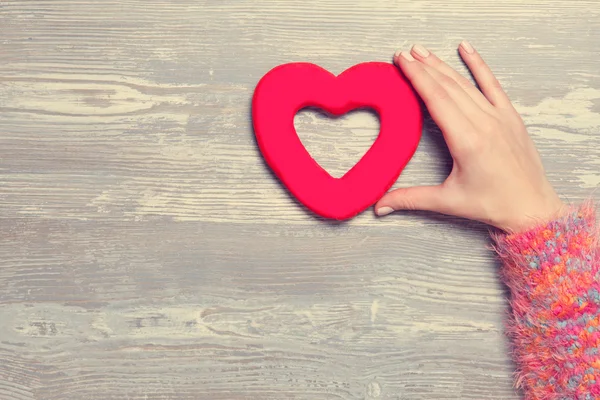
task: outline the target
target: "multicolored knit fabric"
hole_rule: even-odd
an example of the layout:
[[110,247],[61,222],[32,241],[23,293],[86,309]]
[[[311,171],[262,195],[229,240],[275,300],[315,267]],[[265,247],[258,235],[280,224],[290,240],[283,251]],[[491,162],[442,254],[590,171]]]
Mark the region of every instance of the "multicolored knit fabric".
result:
[[600,259],[598,250],[595,211],[591,204],[572,209],[561,218],[523,233],[495,236],[496,249],[504,263],[503,279],[511,291],[512,316],[508,331],[514,343],[514,355],[519,369],[517,383],[524,391],[526,399],[547,400],[587,400],[600,399]]

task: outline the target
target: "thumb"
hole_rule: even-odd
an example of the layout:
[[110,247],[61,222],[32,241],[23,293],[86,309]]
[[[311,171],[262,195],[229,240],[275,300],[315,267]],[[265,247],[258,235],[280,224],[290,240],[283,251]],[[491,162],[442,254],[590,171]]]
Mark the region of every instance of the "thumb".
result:
[[421,186],[415,187],[396,189],[384,195],[376,204],[375,208],[377,216],[383,216],[399,210],[413,210],[430,211],[443,213],[447,206],[448,201],[442,194],[443,191],[441,186]]

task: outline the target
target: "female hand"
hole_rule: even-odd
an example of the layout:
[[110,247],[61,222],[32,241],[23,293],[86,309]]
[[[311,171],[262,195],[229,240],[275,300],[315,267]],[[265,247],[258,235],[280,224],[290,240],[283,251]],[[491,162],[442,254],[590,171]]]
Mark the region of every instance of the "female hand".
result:
[[563,209],[564,205],[546,178],[540,158],[522,120],[486,63],[468,42],[462,42],[459,48],[460,55],[471,71],[481,91],[468,80],[420,45],[414,46],[410,52],[398,52],[394,57],[395,64],[399,66],[423,101],[436,124],[440,127],[453,159],[453,167],[451,173],[441,185],[397,189],[388,193],[378,201],[375,208],[379,217],[397,210],[426,210],[480,221],[509,232],[522,231],[540,223],[549,221]]

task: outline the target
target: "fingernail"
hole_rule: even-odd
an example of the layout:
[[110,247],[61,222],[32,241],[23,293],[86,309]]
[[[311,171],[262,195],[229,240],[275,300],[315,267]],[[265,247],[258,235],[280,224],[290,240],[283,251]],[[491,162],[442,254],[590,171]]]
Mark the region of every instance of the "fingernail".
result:
[[473,54],[474,50],[473,46],[468,42],[466,41],[462,41],[460,45],[463,49],[465,51],[469,54]]
[[420,56],[424,58],[428,57],[430,53],[426,48],[419,44],[415,44],[412,49]]
[[394,59],[397,59],[400,55],[402,51],[401,50],[397,50],[394,55]]
[[378,216],[384,216],[394,212],[394,209],[390,207],[385,206],[378,209],[376,212]]
[[415,60],[412,55],[408,52],[404,52],[404,51],[400,53],[401,56],[408,61],[415,61]]

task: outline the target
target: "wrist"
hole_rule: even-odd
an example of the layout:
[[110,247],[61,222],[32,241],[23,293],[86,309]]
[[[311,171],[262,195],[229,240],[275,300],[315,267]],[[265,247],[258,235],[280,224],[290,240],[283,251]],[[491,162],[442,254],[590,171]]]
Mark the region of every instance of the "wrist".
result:
[[497,227],[510,234],[525,232],[534,228],[548,223],[561,217],[568,211],[569,207],[556,196],[556,197],[547,201],[537,203],[536,205],[524,210],[520,210],[515,213],[515,215],[509,218]]

